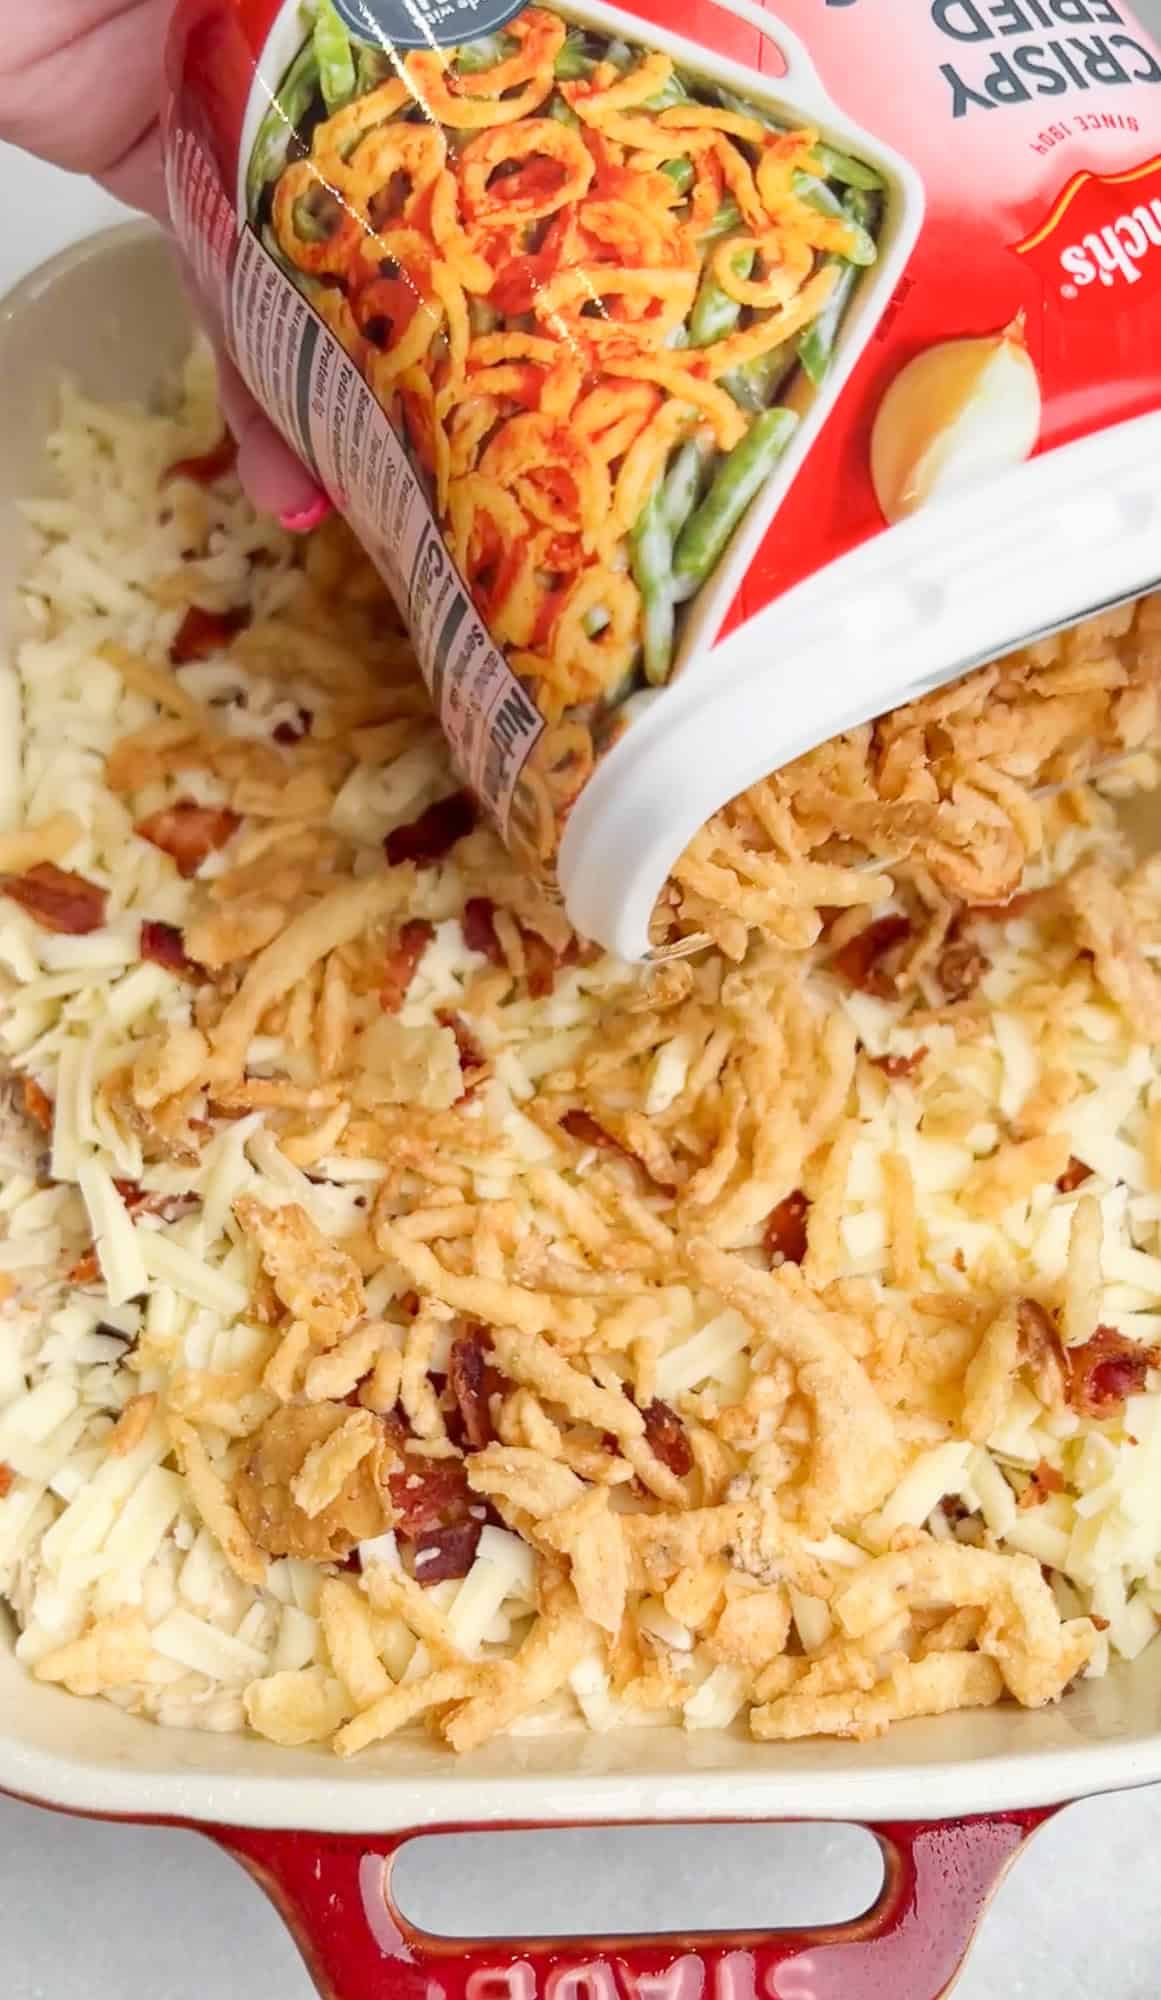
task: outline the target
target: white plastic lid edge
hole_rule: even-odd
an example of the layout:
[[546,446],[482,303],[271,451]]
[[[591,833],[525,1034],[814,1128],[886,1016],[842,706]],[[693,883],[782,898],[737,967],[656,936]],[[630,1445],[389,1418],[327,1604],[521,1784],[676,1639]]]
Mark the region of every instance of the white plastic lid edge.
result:
[[1161,411],[1120,424],[1044,454],[983,487],[937,505],[831,563],[736,631],[655,699],[598,767],[570,816],[560,854],[560,880],[569,916],[579,931],[629,961],[649,956],[649,918],[673,864],[698,828],[736,793],[827,739],[962,676],[970,668],[1101,607],[1136,594],[1161,578]]

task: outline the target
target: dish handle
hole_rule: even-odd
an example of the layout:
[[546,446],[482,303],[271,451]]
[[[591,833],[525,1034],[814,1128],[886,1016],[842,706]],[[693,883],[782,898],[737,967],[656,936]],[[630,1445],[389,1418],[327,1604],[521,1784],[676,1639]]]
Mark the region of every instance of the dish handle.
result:
[[[1023,1844],[1054,1807],[938,1822],[891,1822],[870,1826],[883,1851],[886,1871],[880,1897],[864,1916],[837,1928],[687,1939],[674,1936],[606,1940],[590,1945],[579,1939],[474,1941],[433,1937],[410,1927],[392,1897],[392,1868],[399,1849],[421,1829],[381,1837],[202,1827],[251,1872],[287,1921],[324,2000],[935,2000],[947,1991],[961,1966],[991,1895]],[[481,1828],[441,1827],[422,1832],[481,1832]],[[448,1882],[448,1909],[455,1909],[455,1884]]]

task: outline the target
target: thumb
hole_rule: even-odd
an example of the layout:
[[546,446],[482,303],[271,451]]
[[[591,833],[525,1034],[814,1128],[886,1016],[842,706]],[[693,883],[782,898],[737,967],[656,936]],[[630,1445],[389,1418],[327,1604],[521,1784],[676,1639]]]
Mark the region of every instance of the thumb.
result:
[[214,349],[223,415],[238,447],[237,468],[240,481],[250,501],[261,512],[273,514],[291,531],[304,532],[316,526],[331,510],[331,503],[305,465],[280,436],[250,392],[225,347],[219,314],[213,299],[202,292],[194,267],[176,242],[172,242],[178,274],[194,311],[208,333]]
[[308,469],[284,441],[258,405],[229,356],[215,343],[221,403],[226,422],[238,446],[237,472],[249,500],[259,511],[276,515],[284,527],[301,532],[317,525],[331,510],[331,503]]

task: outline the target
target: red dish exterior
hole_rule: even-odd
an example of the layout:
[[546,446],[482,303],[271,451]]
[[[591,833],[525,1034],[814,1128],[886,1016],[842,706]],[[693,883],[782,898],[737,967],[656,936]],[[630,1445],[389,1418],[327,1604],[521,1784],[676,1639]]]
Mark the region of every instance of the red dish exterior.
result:
[[[872,1910],[851,1924],[828,1929],[706,1938],[662,1937],[605,1940],[591,1946],[576,1939],[472,1942],[432,1938],[410,1929],[391,1899],[391,1866],[408,1833],[383,1838],[212,1828],[202,1829],[246,1866],[286,1918],[324,2000],[935,2000],[949,1990],[992,1894],[1023,1844],[1055,1808],[943,1822],[889,1823],[870,1827],[884,1851],[884,1887]],[[454,1883],[448,1882],[448,1908],[454,1908]]]

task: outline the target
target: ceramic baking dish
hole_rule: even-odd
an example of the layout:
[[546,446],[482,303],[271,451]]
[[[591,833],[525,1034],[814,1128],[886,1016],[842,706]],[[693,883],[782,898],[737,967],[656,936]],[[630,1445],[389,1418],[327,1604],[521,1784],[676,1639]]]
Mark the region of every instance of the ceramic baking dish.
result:
[[[18,1666],[0,1613],[0,1788],[53,1807],[95,1815],[182,1823],[203,1829],[249,1865],[287,1914],[322,1991],[343,2000],[401,1994],[420,2000],[562,2000],[758,2000],[934,2000],[954,1976],[990,1890],[1026,1836],[1054,1806],[1088,1793],[1161,1779],[1161,1646],[1100,1682],[1082,1684],[1055,1709],[1036,1713],[1004,1708],[900,1725],[878,1743],[755,1744],[741,1732],[687,1734],[675,1729],[503,1739],[459,1762],[420,1739],[395,1742],[345,1765],[316,1750],[291,1751],[234,1737],[168,1731],[31,1681]],[[850,1820],[871,1825],[887,1852],[885,1889],[869,1915],[837,1931],[718,1938],[462,1944],[409,1932],[390,1901],[390,1858],[411,1830],[426,1828],[769,1818]],[[18,496],[48,490],[44,444],[62,371],[101,397],[144,397],[179,359],[190,327],[163,239],[147,225],[128,225],[92,239],[33,274],[0,309],[0,604],[7,607],[22,558]],[[0,730],[0,812],[17,746]]]

